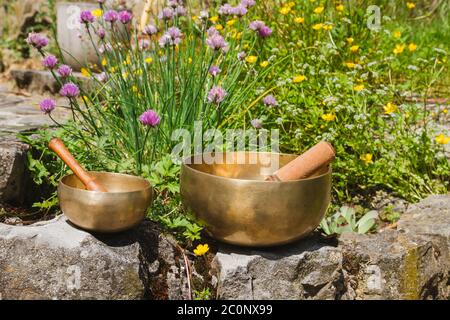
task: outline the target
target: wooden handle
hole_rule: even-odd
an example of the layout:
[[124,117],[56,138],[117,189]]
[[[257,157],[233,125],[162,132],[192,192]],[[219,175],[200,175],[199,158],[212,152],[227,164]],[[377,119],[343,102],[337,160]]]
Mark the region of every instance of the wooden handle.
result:
[[49,148],[58,155],[59,158],[67,165],[86,187],[86,189],[91,191],[108,192],[102,185],[95,181],[95,178],[88,174],[81,166],[65,146],[62,140],[58,138],[52,138],[49,144]]
[[268,181],[285,181],[302,179],[310,177],[319,170],[333,161],[335,157],[335,151],[331,144],[325,141],[321,141],[303,154],[276,171],[273,175],[265,179]]

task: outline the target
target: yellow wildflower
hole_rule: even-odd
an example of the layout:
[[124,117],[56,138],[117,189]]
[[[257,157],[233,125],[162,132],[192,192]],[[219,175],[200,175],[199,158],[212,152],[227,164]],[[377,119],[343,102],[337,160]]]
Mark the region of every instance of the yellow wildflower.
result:
[[228,26],[231,26],[235,24],[237,20],[236,19],[232,19],[226,22],[227,27]]
[[245,59],[248,63],[252,64],[256,62],[258,58],[256,57],[258,56],[249,55],[251,56],[246,57]]
[[196,256],[202,256],[206,254],[209,250],[209,245],[207,244],[201,245],[203,244],[199,244],[193,251]]
[[221,24],[217,24],[215,27],[215,29],[219,31],[223,30],[223,26]]
[[324,7],[322,6],[318,6],[320,7],[315,8],[313,12],[317,14],[319,14],[323,12],[324,11]]
[[356,85],[352,88],[356,91],[361,91],[365,88],[364,84],[358,84],[360,85]]
[[294,20],[295,23],[299,24],[303,24],[305,21],[306,20],[302,17],[296,17]]
[[401,54],[404,50],[405,49],[405,45],[401,44],[397,44],[393,51],[393,53],[397,55],[397,54]]
[[268,66],[269,64],[269,60],[268,62],[267,60],[262,62],[261,61],[260,66],[264,68]]
[[192,64],[192,60],[193,61],[191,57],[189,57],[188,60],[188,64]]
[[319,23],[314,25],[311,27],[315,30],[319,30],[323,28],[323,24],[321,23]]
[[138,69],[134,71],[134,74],[139,76],[140,75],[144,74],[143,73],[143,70],[142,69]]
[[410,9],[410,10],[415,8],[416,7],[415,3],[410,2],[406,2],[408,3],[406,4],[408,9]]
[[410,43],[408,47],[409,51],[412,52],[416,51],[417,49],[417,45],[414,43]]
[[323,29],[328,31],[332,30],[333,26],[331,25],[325,25],[324,24]]
[[395,112],[399,109],[398,108],[395,104],[388,102],[390,103],[387,103],[384,107],[383,105],[384,113],[386,114],[390,114]]
[[346,66],[351,69],[355,67],[355,63],[351,62],[346,62],[345,65]]
[[340,4],[336,6],[336,10],[340,12],[343,12],[345,8],[343,4]]
[[393,34],[394,37],[396,38],[400,38],[401,36],[401,32],[399,31],[395,31]]
[[145,59],[145,61],[148,65],[149,64],[153,61],[152,57],[149,57]]
[[292,79],[293,84],[294,83],[300,83],[306,80],[307,79],[306,76],[302,75],[298,75],[296,76]]
[[346,40],[348,44],[352,44],[354,40],[352,37],[348,37],[350,38],[346,38]]
[[438,135],[435,139],[435,141],[439,144],[444,144],[442,145],[449,143],[450,141],[450,136],[446,136],[443,134]]
[[212,23],[216,24],[215,23],[218,21],[219,17],[218,16],[214,16],[209,19]]
[[82,75],[87,77],[91,75],[90,74],[89,70],[85,68],[81,68],[80,72],[81,72]]
[[194,22],[199,18],[195,15],[194,15],[191,17]]
[[336,117],[335,114],[329,113],[325,114],[324,113],[321,117],[324,121],[329,122],[334,121]]
[[122,75],[123,78],[126,79],[128,78],[129,73],[127,72],[123,72]]
[[442,110],[442,113],[447,114],[448,113],[448,109],[446,108]]
[[295,2],[293,1],[290,2],[285,5],[289,7],[291,8],[295,6]]
[[98,8],[99,9],[96,9],[91,12],[93,16],[95,16],[97,18],[101,17],[103,15],[103,11],[102,10]]
[[135,93],[137,93],[139,90],[137,86],[135,85],[132,86],[132,91]]
[[109,69],[110,73],[114,73],[117,72],[118,68],[116,67],[112,67]]
[[369,153],[365,153],[367,154],[364,154],[360,156],[360,160],[362,160],[366,165],[372,163],[373,163],[373,155]]
[[101,64],[103,65],[101,66],[106,66],[107,64],[107,62],[106,58],[103,58]]
[[355,53],[356,52],[359,50],[360,46],[358,45],[354,45],[350,47],[350,51]]
[[291,10],[291,7],[287,6],[282,7],[279,11],[279,13],[284,15],[288,14]]

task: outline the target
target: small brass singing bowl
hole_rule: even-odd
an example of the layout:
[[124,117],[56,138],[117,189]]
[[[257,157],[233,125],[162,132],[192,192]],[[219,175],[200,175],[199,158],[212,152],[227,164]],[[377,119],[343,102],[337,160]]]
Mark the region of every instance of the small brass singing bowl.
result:
[[74,175],[68,175],[62,178],[58,187],[58,195],[61,209],[70,221],[75,225],[85,230],[102,233],[111,233],[118,232],[133,228],[145,217],[147,209],[150,207],[153,197],[152,189],[150,183],[146,180],[142,178],[130,175],[102,172],[90,172],[91,175],[109,191],[105,193],[86,190],[80,180]]
[[181,172],[181,193],[184,206],[192,211],[213,238],[224,242],[243,246],[262,247],[285,244],[299,239],[316,229],[325,215],[330,202],[331,186],[331,167],[324,168],[311,177],[306,179],[282,182],[263,181],[267,176],[297,157],[296,155],[269,153],[243,152],[233,152],[233,153],[215,154],[215,160],[205,162],[202,155],[196,155],[184,161]]

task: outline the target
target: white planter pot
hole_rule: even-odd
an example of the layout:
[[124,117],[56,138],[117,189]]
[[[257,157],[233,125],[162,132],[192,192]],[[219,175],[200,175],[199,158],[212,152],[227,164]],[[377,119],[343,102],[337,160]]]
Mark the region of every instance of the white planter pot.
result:
[[[56,9],[57,11],[57,38],[63,54],[66,64],[70,65],[75,70],[79,71],[82,67],[97,63],[98,59],[94,46],[92,44],[85,26],[79,22],[80,13],[85,10],[93,10],[99,8],[97,4],[93,3],[65,2],[67,3],[57,3]],[[99,40],[98,39],[91,29],[91,33],[95,41]]]

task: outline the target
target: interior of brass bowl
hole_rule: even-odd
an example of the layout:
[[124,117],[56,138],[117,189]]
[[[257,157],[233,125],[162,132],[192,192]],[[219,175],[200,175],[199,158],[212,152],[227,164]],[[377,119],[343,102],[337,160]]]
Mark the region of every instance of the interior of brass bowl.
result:
[[105,193],[86,190],[80,180],[74,175],[69,175],[62,178],[58,187],[58,193],[61,209],[71,222],[80,227],[87,230],[99,232],[118,232],[131,228],[140,222],[145,216],[147,210],[151,204],[152,198],[152,189],[150,183],[146,180],[142,178],[129,175],[101,172],[90,172],[91,175],[109,191]]
[[270,246],[288,243],[300,238],[311,232],[317,227],[324,216],[330,201],[331,185],[331,167],[324,168],[311,177],[306,179],[282,182],[276,182],[264,181],[265,177],[297,157],[293,155],[269,153],[236,152],[215,155],[215,161],[206,163],[200,154],[186,160],[182,167],[181,178],[181,192],[184,205],[192,211],[205,225],[207,230],[214,238],[229,243],[247,246]]

